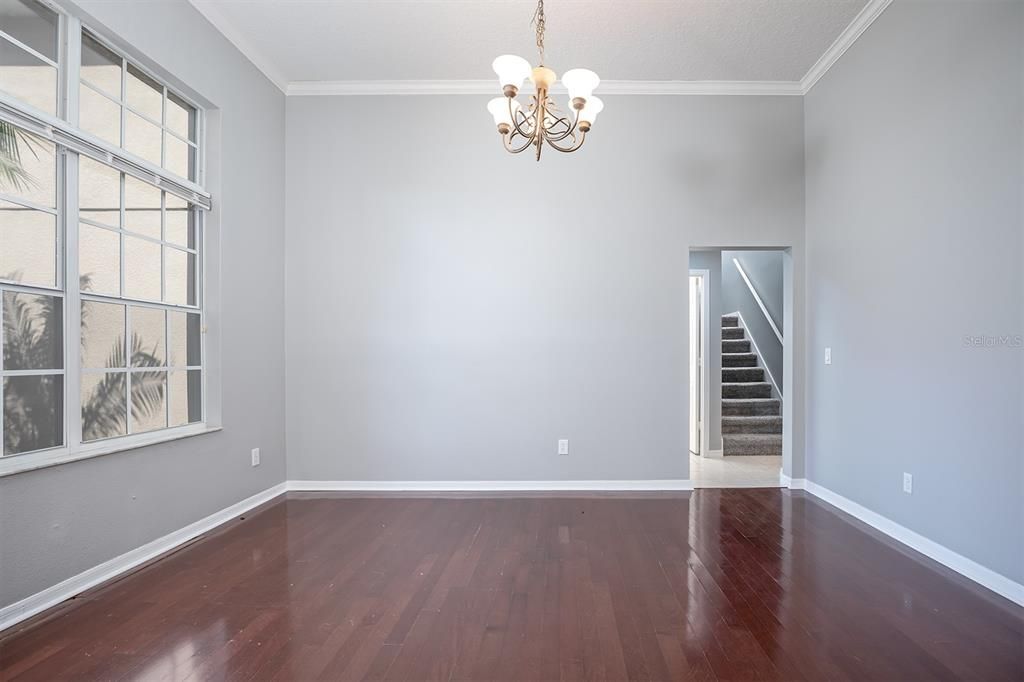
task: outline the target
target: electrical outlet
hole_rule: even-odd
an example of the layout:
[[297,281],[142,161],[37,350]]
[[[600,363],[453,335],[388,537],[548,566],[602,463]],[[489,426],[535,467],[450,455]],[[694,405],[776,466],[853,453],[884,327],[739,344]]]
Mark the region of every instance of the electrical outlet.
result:
[[824,362],[825,365],[832,365],[832,356],[831,347],[825,347]]
[[903,475],[903,491],[908,494],[912,494],[913,478],[911,474],[904,472]]
[[569,455],[569,439],[560,439],[558,442],[558,455]]
[[256,467],[260,465],[260,448],[255,448],[251,450],[251,466]]

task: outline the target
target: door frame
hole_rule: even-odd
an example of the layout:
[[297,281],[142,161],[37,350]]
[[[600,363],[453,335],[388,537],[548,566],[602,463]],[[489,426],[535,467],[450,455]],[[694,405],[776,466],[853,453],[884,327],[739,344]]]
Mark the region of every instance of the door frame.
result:
[[[700,341],[702,346],[702,351],[699,356],[701,370],[699,419],[701,424],[698,457],[710,457],[710,447],[708,423],[708,407],[710,403],[710,383],[708,379],[707,362],[707,355],[710,343],[709,318],[710,298],[708,285],[710,278],[710,270],[689,268],[689,277],[698,277],[701,281],[701,313],[700,317],[701,327]],[[692,424],[688,423],[687,450],[689,452],[689,437]],[[690,335],[688,328],[687,339],[689,344]],[[688,409],[687,418],[689,423],[690,413]],[[690,315],[687,319],[689,328]]]

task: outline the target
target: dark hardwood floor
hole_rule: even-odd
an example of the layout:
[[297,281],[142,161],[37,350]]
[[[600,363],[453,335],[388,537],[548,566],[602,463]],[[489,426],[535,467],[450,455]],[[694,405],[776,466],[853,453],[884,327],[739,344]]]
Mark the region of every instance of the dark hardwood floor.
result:
[[562,679],[751,680],[1020,680],[1024,675],[1024,611],[855,523],[810,497],[775,489],[735,489],[656,497],[359,498],[293,493],[124,578],[94,589],[0,638],[0,680],[348,680],[553,680]]

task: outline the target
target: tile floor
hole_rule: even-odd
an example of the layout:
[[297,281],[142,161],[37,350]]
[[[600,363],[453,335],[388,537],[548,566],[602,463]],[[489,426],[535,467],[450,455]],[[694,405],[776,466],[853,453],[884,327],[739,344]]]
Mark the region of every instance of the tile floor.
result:
[[733,456],[717,458],[705,458],[696,456],[690,453],[690,478],[696,488],[780,487],[779,475],[781,467],[781,456]]

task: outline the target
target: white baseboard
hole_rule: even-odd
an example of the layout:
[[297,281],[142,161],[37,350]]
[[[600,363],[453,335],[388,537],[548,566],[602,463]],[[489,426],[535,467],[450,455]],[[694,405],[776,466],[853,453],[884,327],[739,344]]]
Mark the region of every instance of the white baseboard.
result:
[[[654,479],[647,480],[494,481],[289,481],[276,485],[167,535],[105,562],[20,601],[0,609],[0,632],[82,592],[134,568],[288,491],[413,492],[553,492],[686,491],[693,490],[692,482],[685,479]],[[788,477],[780,472],[780,484],[791,489],[803,489],[893,538],[1017,604],[1024,606],[1024,586],[973,561],[826,488],[806,479]]]
[[724,449],[707,449],[705,457],[711,459],[709,458],[722,459],[724,456]]
[[780,480],[780,485],[787,488],[801,490],[805,489],[806,479],[800,478],[792,478],[786,475],[780,470],[779,478]]
[[0,609],[0,632],[12,626],[93,587],[134,568],[194,538],[287,491],[286,483],[280,483],[178,530],[91,568],[15,603]]
[[[790,479],[789,488],[802,489],[907,546],[1019,605],[1024,606],[1024,586],[966,557],[840,495],[807,479]],[[788,479],[780,474],[780,480]]]
[[395,492],[553,492],[592,491],[596,492],[643,491],[693,491],[692,481],[684,479],[654,479],[650,480],[617,480],[503,481],[458,480],[454,481],[359,481],[291,480],[287,482],[288,490],[293,491]]

